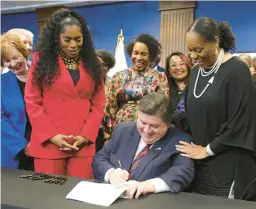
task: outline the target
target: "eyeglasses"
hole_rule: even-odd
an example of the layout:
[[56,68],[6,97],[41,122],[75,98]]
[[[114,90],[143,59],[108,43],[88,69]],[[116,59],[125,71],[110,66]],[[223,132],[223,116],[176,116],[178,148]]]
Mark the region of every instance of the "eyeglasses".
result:
[[170,69],[175,69],[179,66],[180,67],[186,67],[186,64],[184,63],[178,63],[180,64],[176,63],[178,64],[170,64]]

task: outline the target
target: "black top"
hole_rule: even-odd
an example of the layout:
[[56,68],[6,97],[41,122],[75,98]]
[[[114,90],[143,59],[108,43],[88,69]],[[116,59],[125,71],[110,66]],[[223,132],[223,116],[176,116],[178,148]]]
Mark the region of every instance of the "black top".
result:
[[75,86],[78,82],[80,78],[80,75],[79,70],[74,70],[67,68],[74,83]]
[[175,82],[172,78],[169,78],[168,81],[170,92],[171,105],[172,109],[172,113],[175,113],[178,105],[182,97],[184,97],[184,90],[179,90]]
[[[192,70],[189,82],[189,89],[187,99],[187,113],[189,124],[193,137],[193,141],[198,144],[205,146],[211,143],[215,140],[222,144],[227,145],[243,147],[254,151],[255,147],[248,141],[248,145],[244,140],[254,137],[256,124],[253,124],[255,114],[252,114],[255,109],[253,101],[254,94],[253,85],[248,68],[246,65],[235,57],[222,64],[218,72],[215,76],[213,84],[211,84],[202,97],[198,98],[198,99],[194,97],[193,92],[196,78],[199,69],[196,67]],[[200,74],[196,90],[196,94],[199,95],[207,84],[208,81],[213,75],[202,77]]]
[[160,72],[164,73],[165,71],[165,69],[158,65],[157,66],[157,71]]
[[[25,110],[26,116],[26,123],[25,136],[24,136],[29,142],[30,140],[30,138],[32,129],[28,115],[26,111]],[[20,91],[22,95],[23,101],[24,99],[25,85],[26,83],[21,81],[18,79],[17,79]]]
[[[225,181],[230,180],[234,174],[234,167],[236,164],[236,159],[237,153],[240,153],[240,148],[245,151],[250,150],[255,153],[256,149],[255,136],[256,138],[256,122],[255,99],[253,85],[250,73],[247,66],[242,61],[236,57],[234,57],[222,64],[213,81],[203,95],[199,98],[195,98],[193,92],[196,79],[198,73],[199,67],[195,66],[191,71],[188,87],[187,100],[187,117],[192,137],[194,143],[199,145],[206,146],[210,143],[210,147],[215,154],[214,156],[201,161],[195,161],[212,166],[212,171],[215,178],[216,182],[221,184]],[[196,94],[199,95],[205,87],[212,75],[204,77],[200,75],[198,81],[196,90]]]

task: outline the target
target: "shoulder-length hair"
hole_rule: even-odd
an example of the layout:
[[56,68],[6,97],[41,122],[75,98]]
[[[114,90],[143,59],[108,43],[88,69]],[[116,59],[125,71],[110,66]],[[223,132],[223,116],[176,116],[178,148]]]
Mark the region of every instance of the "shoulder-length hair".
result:
[[167,55],[165,66],[165,71],[166,69],[165,73],[168,79],[170,78],[169,67],[170,69],[170,61],[173,56],[179,56],[186,65],[188,69],[188,74],[187,78],[189,75],[189,71],[191,70],[192,66],[192,65],[188,57],[181,52],[177,52],[179,51],[171,53],[168,57]]
[[28,59],[29,55],[29,53],[26,47],[18,35],[9,33],[4,33],[6,34],[1,35],[1,66],[4,66],[3,62],[4,58],[8,52],[11,48],[14,48],[22,54],[26,60]]
[[179,56],[186,65],[188,69],[188,73],[186,78],[185,79],[185,84],[187,83],[192,65],[188,57],[181,52],[173,52],[173,53],[169,55],[166,59],[165,70],[165,74],[167,78],[169,87],[170,95],[171,96],[172,96],[172,92],[177,88],[176,84],[174,80],[170,75],[169,69],[170,67],[170,59],[174,56]]

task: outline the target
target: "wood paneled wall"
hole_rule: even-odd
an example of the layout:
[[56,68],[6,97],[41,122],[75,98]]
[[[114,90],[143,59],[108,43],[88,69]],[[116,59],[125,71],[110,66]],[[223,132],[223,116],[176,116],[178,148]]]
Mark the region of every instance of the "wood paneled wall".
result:
[[160,4],[161,19],[160,32],[160,40],[162,47],[162,53],[160,65],[165,67],[165,58],[170,54],[175,51],[179,51],[187,54],[186,39],[185,41],[186,32],[189,26],[194,20],[194,15],[195,1],[161,1]]
[[40,33],[40,32],[43,27],[47,22],[51,15],[56,11],[61,8],[66,8],[63,6],[61,7],[54,7],[40,8],[36,9],[37,17],[38,17],[37,19],[39,26],[39,35]]

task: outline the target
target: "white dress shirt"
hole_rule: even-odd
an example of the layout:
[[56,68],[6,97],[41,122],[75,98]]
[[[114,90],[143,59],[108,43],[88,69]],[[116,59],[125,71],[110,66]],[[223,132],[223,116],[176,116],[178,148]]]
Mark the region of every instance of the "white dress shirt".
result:
[[1,74],[7,73],[9,70],[9,68],[5,67],[1,67]]
[[214,156],[214,152],[211,150],[210,145],[209,143],[206,147],[206,148],[207,153],[211,156]]

